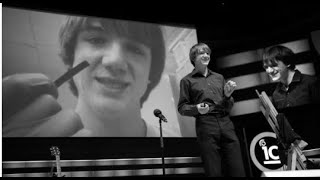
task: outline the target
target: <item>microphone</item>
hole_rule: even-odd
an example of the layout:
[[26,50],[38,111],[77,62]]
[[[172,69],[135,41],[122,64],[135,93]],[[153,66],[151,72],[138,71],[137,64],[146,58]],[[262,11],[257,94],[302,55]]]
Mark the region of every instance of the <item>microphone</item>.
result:
[[155,116],[161,118],[159,119],[165,122],[167,122],[167,120],[159,109],[155,109],[154,112],[154,114]]

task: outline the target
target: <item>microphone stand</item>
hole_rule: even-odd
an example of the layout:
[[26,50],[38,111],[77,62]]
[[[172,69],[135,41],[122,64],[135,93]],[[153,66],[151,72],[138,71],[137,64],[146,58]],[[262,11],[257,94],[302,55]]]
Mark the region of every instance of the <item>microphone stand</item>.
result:
[[163,175],[165,175],[165,169],[164,154],[164,146],[162,132],[162,118],[159,118],[160,130],[160,142],[162,153],[162,163]]

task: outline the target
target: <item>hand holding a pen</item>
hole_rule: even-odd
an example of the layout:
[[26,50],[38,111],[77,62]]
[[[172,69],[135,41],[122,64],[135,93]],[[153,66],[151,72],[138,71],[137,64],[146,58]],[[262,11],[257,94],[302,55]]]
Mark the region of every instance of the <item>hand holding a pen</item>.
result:
[[69,111],[63,110],[57,100],[58,94],[57,87],[45,76],[41,74],[16,74],[3,79],[3,137],[46,137],[71,136],[79,130],[83,128],[80,118],[76,113],[71,110]]
[[[15,74],[4,78],[2,82],[3,90],[3,137],[68,137],[83,131],[83,125],[79,116],[74,110],[62,110],[61,105],[57,102],[58,94],[58,87],[76,74],[75,67],[56,80],[55,82],[51,81],[49,78],[42,74],[31,73],[21,74]],[[80,70],[78,67],[78,73]]]

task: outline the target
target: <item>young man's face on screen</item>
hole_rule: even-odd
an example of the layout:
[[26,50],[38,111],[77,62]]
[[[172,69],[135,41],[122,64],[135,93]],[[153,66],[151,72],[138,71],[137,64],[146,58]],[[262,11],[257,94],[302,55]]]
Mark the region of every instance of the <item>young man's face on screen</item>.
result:
[[89,27],[81,31],[77,37],[74,55],[74,66],[87,59],[91,66],[74,78],[79,94],[79,98],[84,99],[92,108],[96,108],[108,111],[109,110],[125,110],[130,103],[139,103],[140,98],[146,90],[150,71],[151,59],[151,48],[141,43],[117,34],[116,30],[106,31],[99,21],[91,21]]

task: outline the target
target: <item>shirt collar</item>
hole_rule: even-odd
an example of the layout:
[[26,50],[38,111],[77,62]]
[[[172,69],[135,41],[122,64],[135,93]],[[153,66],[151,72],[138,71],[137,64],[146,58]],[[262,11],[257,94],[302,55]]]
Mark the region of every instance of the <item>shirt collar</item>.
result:
[[[195,68],[194,68],[192,72],[191,71],[191,76],[199,75],[203,76],[203,75],[198,73]],[[208,67],[208,72],[207,76],[211,74],[213,74],[213,70],[212,72]]]
[[295,73],[293,77],[292,82],[293,83],[301,81],[301,72],[299,70],[295,70]]
[[[294,84],[301,81],[301,76],[302,76],[300,71],[299,70],[295,70],[295,73],[291,82],[289,85],[292,84]],[[280,89],[284,91],[287,91],[287,86],[285,84],[281,83],[280,84]]]

